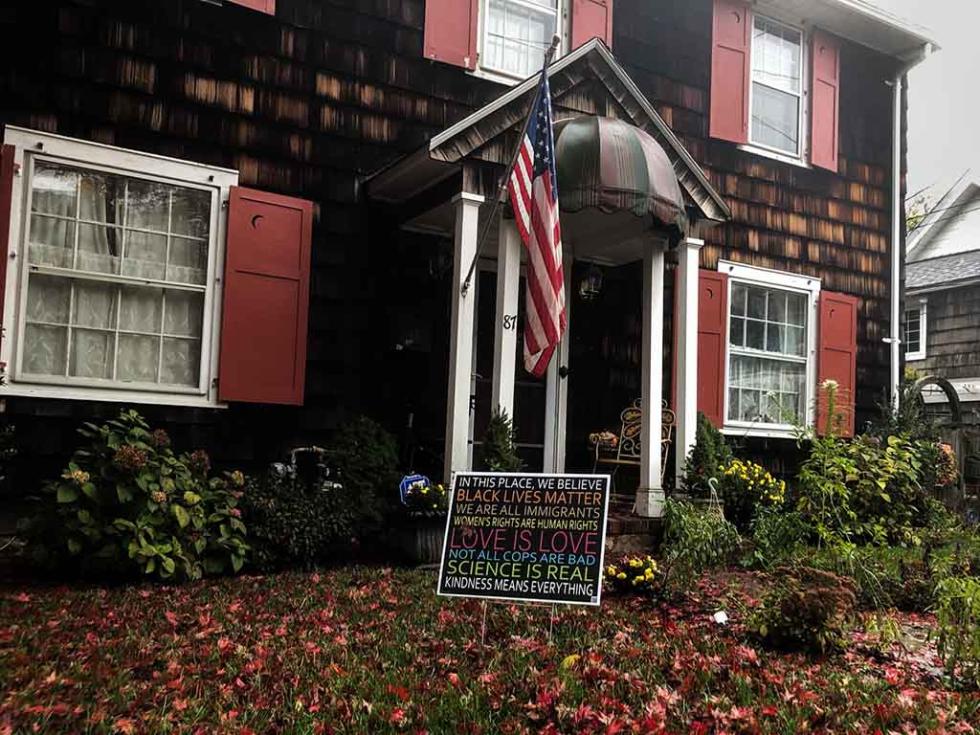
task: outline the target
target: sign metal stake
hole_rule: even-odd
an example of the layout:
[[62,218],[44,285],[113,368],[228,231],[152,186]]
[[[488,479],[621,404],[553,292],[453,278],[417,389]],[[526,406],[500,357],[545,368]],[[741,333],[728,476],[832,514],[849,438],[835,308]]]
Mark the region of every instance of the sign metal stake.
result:
[[482,612],[481,635],[481,647],[485,646],[486,627],[488,603],[485,599],[482,604]]

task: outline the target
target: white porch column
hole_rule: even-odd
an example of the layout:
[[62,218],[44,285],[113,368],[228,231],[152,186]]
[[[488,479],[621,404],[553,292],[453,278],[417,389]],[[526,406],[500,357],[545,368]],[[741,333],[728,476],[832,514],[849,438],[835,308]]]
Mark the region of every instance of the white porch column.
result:
[[481,196],[463,192],[453,199],[455,211],[454,260],[451,300],[452,308],[445,450],[444,481],[450,483],[453,473],[469,469],[468,448],[471,405],[471,380],[473,371],[476,289],[472,283],[466,294],[462,294],[462,286],[476,253],[478,241],[479,209],[485,198]]
[[492,406],[505,412],[513,420],[514,414],[515,372],[518,346],[517,342],[521,249],[520,235],[513,220],[501,216],[499,224],[494,359],[494,366],[492,386]]
[[643,303],[641,389],[642,404],[641,457],[640,485],[637,492],[636,513],[642,517],[658,518],[662,515],[664,496],[661,477],[662,460],[661,431],[664,329],[664,243],[655,240],[646,248],[643,265]]
[[698,362],[699,270],[699,252],[704,243],[702,239],[688,238],[679,248],[679,264],[676,272],[675,287],[677,291],[675,300],[677,312],[674,319],[674,327],[677,331],[675,363],[677,380],[676,393],[676,461],[675,466],[678,485],[685,473],[687,456],[696,443]]
[[563,264],[567,327],[564,335],[549,366],[546,378],[545,443],[543,473],[561,473],[565,471],[567,418],[568,378],[561,378],[559,372],[562,367],[568,367],[570,342],[571,318],[571,287],[574,258],[569,248],[565,245],[563,255]]

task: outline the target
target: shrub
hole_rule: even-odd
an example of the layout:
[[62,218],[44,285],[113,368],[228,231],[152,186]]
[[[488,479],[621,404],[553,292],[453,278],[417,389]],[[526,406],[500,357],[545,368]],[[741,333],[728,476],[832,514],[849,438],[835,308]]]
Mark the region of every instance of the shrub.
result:
[[775,479],[765,468],[757,464],[738,459],[734,459],[721,466],[718,485],[719,494],[724,504],[725,516],[742,532],[747,531],[758,508],[782,506],[785,499],[786,485],[784,481]]
[[707,496],[710,491],[709,480],[719,476],[720,468],[732,460],[732,453],[721,433],[704,414],[699,412],[697,420],[696,441],[687,458],[684,483],[684,489],[692,495]]
[[397,444],[393,436],[377,423],[369,418],[361,416],[349,421],[333,433],[326,455],[327,464],[336,470],[338,480],[344,487],[345,498],[353,515],[355,528],[359,531],[378,528],[387,502],[393,497],[392,488],[397,488],[399,480]]
[[495,410],[490,420],[483,440],[481,456],[484,464],[489,471],[496,472],[518,472],[525,466],[517,452],[512,421],[504,411]]
[[799,494],[797,509],[810,524],[821,541],[830,545],[840,542],[917,545],[921,539],[914,529],[921,511],[925,504],[925,496],[919,483],[920,462],[915,445],[905,436],[892,436],[883,442],[868,434],[849,442],[832,435],[811,438],[811,453],[799,471]]
[[664,572],[652,557],[643,555],[625,555],[619,562],[608,565],[605,571],[605,580],[613,587],[623,592],[658,595],[664,591]]
[[980,577],[961,577],[944,579],[937,588],[938,604],[937,608],[938,652],[950,676],[957,676],[973,686],[980,686]]
[[355,492],[332,480],[330,470],[321,462],[311,478],[303,478],[294,465],[273,464],[262,478],[250,479],[244,500],[245,517],[248,522],[253,546],[253,562],[257,568],[265,571],[292,566],[310,568],[321,562],[349,555],[357,531],[361,501]]
[[829,572],[806,567],[789,566],[777,569],[771,577],[772,587],[748,618],[748,629],[769,646],[781,649],[814,651],[823,653],[841,649],[845,646],[847,628],[855,603],[855,591],[851,581]]
[[100,426],[86,424],[78,431],[87,442],[76,451],[61,478],[45,486],[38,513],[24,528],[38,561],[47,564],[76,564],[82,571],[118,575],[141,574],[164,580],[198,579],[204,575],[241,570],[247,550],[246,529],[236,505],[245,479],[239,471],[222,478],[209,478],[210,460],[202,450],[178,456],[172,450],[169,437],[163,430],[152,431],[136,411],[123,411],[118,418]]
[[775,507],[768,507],[759,511],[752,520],[751,531],[752,551],[747,561],[750,566],[769,568],[796,560],[804,551],[809,531],[807,525],[799,513]]
[[726,564],[732,559],[740,543],[740,537],[735,527],[716,509],[700,509],[688,502],[669,499],[665,504],[664,521],[664,554],[669,568],[668,573],[673,582],[679,577],[688,580],[709,568]]

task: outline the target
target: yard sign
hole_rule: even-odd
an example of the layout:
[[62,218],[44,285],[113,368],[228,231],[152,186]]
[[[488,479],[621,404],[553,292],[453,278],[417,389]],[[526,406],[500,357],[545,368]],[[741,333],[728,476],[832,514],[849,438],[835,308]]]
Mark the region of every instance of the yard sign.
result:
[[473,473],[455,474],[437,591],[439,595],[556,604],[600,605],[600,599],[610,483],[609,475],[580,475]]

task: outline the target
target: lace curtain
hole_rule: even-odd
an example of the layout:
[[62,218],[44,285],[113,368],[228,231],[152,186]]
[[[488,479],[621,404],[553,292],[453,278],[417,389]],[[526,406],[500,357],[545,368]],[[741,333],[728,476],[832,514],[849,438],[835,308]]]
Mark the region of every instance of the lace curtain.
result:
[[[33,179],[29,255],[32,268],[28,285],[23,371],[35,375],[191,387],[199,384],[201,343],[211,199],[208,192],[38,162]],[[125,282],[117,276],[153,280],[153,285]]]

